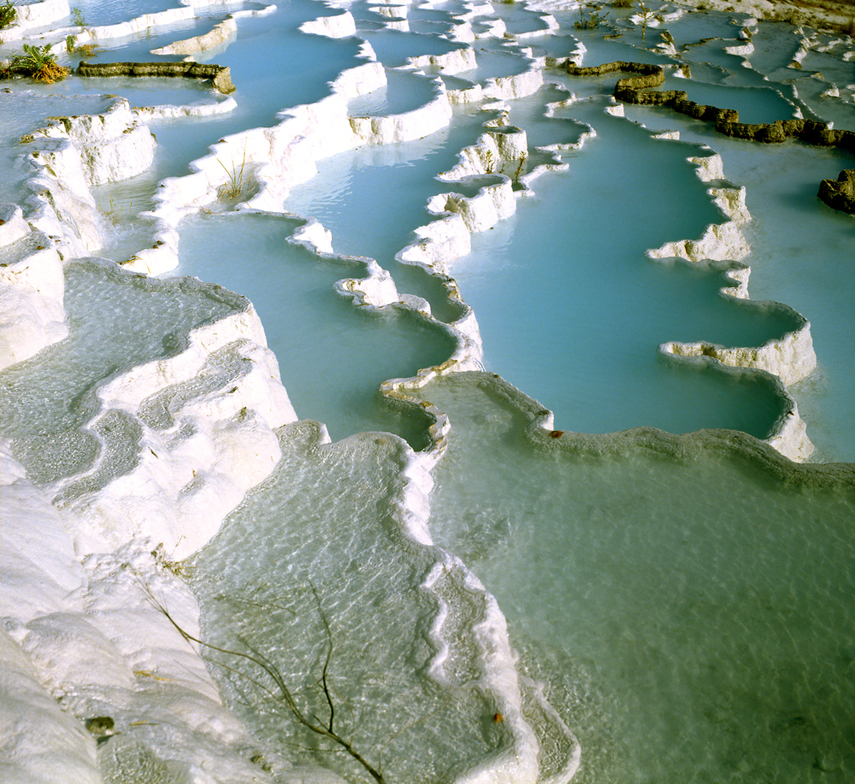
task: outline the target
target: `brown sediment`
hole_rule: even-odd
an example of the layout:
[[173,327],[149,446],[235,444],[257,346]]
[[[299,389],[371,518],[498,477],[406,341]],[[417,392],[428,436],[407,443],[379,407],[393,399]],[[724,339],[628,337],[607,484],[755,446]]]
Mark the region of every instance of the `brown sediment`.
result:
[[[826,123],[805,119],[778,120],[773,123],[752,124],[740,123],[737,110],[699,104],[689,100],[686,92],[679,90],[658,91],[652,90],[664,83],[664,69],[658,65],[620,61],[585,68],[568,63],[567,74],[578,76],[598,76],[615,72],[628,72],[636,75],[618,79],[614,89],[614,99],[630,104],[664,106],[693,118],[712,123],[716,131],[729,137],[764,143],[782,143],[792,137],[813,146],[832,147],[855,152],[855,131],[831,129]],[[836,209],[855,214],[855,170],[843,171],[837,181],[823,179],[818,195],[825,203]]]
[[79,64],[76,74],[83,77],[118,77],[122,76],[177,77],[200,79],[210,79],[214,88],[224,94],[230,94],[236,89],[231,80],[229,68],[213,64],[205,64],[193,62],[157,62],[151,63],[121,62],[97,64],[84,61]]

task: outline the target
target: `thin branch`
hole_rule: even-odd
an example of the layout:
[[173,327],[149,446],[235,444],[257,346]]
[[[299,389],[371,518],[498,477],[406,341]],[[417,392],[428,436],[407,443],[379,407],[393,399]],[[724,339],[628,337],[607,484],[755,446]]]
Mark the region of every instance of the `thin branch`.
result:
[[[274,683],[279,691],[281,701],[285,703],[296,721],[310,731],[328,739],[336,744],[365,769],[378,784],[386,784],[382,773],[374,767],[353,747],[352,743],[338,735],[333,728],[334,704],[328,682],[328,670],[332,654],[332,635],[328,620],[322,609],[316,589],[312,585],[312,589],[319,606],[319,611],[327,632],[328,643],[321,682],[324,695],[330,711],[328,726],[324,726],[316,716],[314,723],[303,714],[297,705],[278,668],[259,653],[249,654],[244,652],[225,649],[206,642],[192,635],[180,626],[163,604],[153,593],[149,586],[140,581],[142,590],[153,605],[172,625],[185,640],[226,655],[239,657],[249,661],[264,670]],[[229,671],[239,675],[258,685],[269,694],[273,694],[256,680],[238,670],[213,659],[207,659]]]

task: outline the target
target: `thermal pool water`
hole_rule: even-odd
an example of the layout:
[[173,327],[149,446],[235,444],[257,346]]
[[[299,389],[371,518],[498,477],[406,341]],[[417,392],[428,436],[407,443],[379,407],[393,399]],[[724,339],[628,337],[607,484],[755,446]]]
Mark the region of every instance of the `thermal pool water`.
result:
[[[853,41],[735,13],[697,13],[669,3],[655,20],[606,6],[593,30],[574,3],[377,5],[300,0],[286,4],[80,4],[85,27],[70,7],[34,2],[0,45],[2,59],[27,42],[53,41],[62,62],[193,59],[229,67],[236,90],[230,97],[181,78],[69,78],[52,86],[10,79],[0,92],[4,205],[0,203],[0,672],[0,777],[5,782],[325,783],[378,781],[418,783],[849,782],[855,769],[855,620],[855,424],[851,368],[853,219],[816,199],[819,181],[853,165],[847,152],[734,140],[669,109],[617,105],[610,94],[619,75],[572,77],[560,66],[629,60],[665,66],[665,89],[684,89],[692,100],[739,110],[744,123],[813,116],[855,129]],[[65,53],[66,35],[97,46],[91,55]]]

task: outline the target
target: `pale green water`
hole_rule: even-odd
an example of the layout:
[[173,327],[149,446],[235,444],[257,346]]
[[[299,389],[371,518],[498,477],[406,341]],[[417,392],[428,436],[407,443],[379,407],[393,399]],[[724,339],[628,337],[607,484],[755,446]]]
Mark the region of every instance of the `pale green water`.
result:
[[437,470],[430,525],[436,542],[460,554],[498,598],[527,669],[550,684],[549,696],[578,736],[583,750],[578,782],[846,782],[855,763],[855,619],[851,600],[855,586],[855,499],[851,465],[840,474],[844,486],[824,488],[805,471],[807,485],[778,481],[775,472],[726,448],[705,449],[691,440],[675,448],[669,442],[629,438],[611,454],[589,438],[589,447],[577,450],[543,434],[539,449],[523,436],[524,418],[475,379],[463,378],[430,385],[422,394],[449,413],[454,423],[449,451]]
[[847,336],[853,325],[851,304],[853,284],[849,262],[855,236],[855,223],[851,216],[830,209],[815,197],[821,178],[836,178],[840,169],[853,167],[852,157],[829,150],[816,149],[798,143],[770,146],[759,161],[752,145],[718,136],[702,125],[663,111],[633,108],[627,113],[652,127],[679,128],[684,138],[705,142],[721,152],[728,175],[748,187],[747,204],[754,220],[744,228],[753,253],[745,260],[753,268],[749,288],[753,298],[786,301],[811,321],[813,339],[819,365],[818,371],[792,389],[803,415],[809,423],[809,432],[819,451],[819,460],[851,460],[854,456],[855,431],[851,415],[851,402],[855,389],[851,371],[853,355]]

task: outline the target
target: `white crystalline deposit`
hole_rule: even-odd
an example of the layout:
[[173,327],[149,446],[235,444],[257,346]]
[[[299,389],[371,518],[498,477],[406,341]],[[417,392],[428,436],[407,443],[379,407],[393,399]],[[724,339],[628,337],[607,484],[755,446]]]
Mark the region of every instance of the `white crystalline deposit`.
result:
[[396,115],[383,116],[351,117],[350,124],[353,131],[359,138],[370,144],[387,144],[402,141],[410,141],[435,132],[449,125],[452,117],[452,109],[442,80],[436,76],[435,83],[436,97],[429,103],[412,111]]
[[[130,416],[139,429],[111,428],[111,444],[102,446],[102,454],[88,474],[60,481],[55,488],[57,505],[73,527],[76,546],[82,552],[109,551],[132,539],[159,542],[176,558],[184,558],[204,545],[217,531],[223,519],[240,502],[246,491],[268,476],[281,455],[274,429],[297,418],[280,380],[276,359],[266,346],[263,330],[252,305],[190,332],[187,347],[177,355],[134,367],[96,390],[102,409],[88,427],[100,435],[99,421],[118,412],[124,417]],[[102,462],[117,450],[136,454],[136,463],[130,470],[113,478]]]
[[150,131],[126,100],[120,99],[107,111],[98,115],[55,118],[44,128],[21,139],[31,147],[30,160],[38,174],[26,183],[34,195],[30,198],[34,208],[28,219],[32,225],[54,240],[57,249],[66,257],[84,256],[100,248],[103,241],[100,215],[90,189],[91,185],[120,181],[137,175],[149,168],[153,160],[156,142]]
[[[660,248],[648,250],[647,255],[651,258],[681,258],[694,262],[705,260],[728,260],[737,261],[746,257],[750,252],[750,248],[739,226],[751,220],[745,201],[746,191],[744,187],[738,188],[726,185],[710,188],[708,192],[716,204],[730,220],[720,224],[712,224],[706,227],[703,235],[698,240],[682,240],[665,243]],[[704,182],[724,181],[723,163],[719,153],[694,157],[687,159],[695,165],[698,178]]]
[[74,145],[80,156],[87,182],[96,185],[119,181],[133,177],[147,170],[153,161],[156,142],[150,130],[131,109],[129,102],[125,99],[118,99],[104,114],[86,115],[54,119],[48,126],[25,138],[32,143],[37,137],[42,144],[42,138],[68,140]]
[[[31,246],[18,261],[0,262],[0,370],[33,356],[46,346],[65,338],[68,333],[63,305],[64,283],[62,264],[58,252],[49,246],[49,240],[37,232],[29,233],[29,228],[24,224],[28,232],[20,242]],[[14,250],[5,246],[3,229],[15,223],[14,219],[0,227],[0,261]],[[19,208],[15,208],[14,216],[22,223]],[[0,216],[9,211],[0,206]]]
[[318,19],[303,23],[299,28],[302,33],[319,35],[331,38],[344,38],[352,36],[356,34],[356,28],[355,21],[350,11],[345,11],[339,14],[319,17]]
[[[90,554],[81,564],[67,532],[45,494],[28,480],[22,467],[8,456],[7,444],[0,446],[0,484],[4,501],[0,508],[0,607],[4,623],[0,633],[0,742],[4,784],[53,784],[59,782],[102,784],[123,768],[148,771],[148,781],[170,780],[178,784],[203,781],[270,782],[254,742],[222,705],[202,659],[149,599],[155,596],[188,633],[198,637],[198,609],[185,584],[169,571],[163,553],[128,544],[120,553]],[[86,728],[86,720],[100,718],[100,742]]]
[[[384,66],[373,60],[343,71],[331,86],[333,94],[313,104],[295,107],[284,112],[280,123],[272,128],[260,128],[233,135],[212,146],[211,154],[192,163],[195,173],[184,177],[165,180],[155,197],[159,205],[150,215],[157,227],[155,247],[144,249],[128,261],[129,268],[153,275],[174,269],[177,264],[178,223],[187,213],[221,199],[224,193],[234,192],[233,204],[260,211],[281,212],[283,202],[292,187],[313,177],[317,172],[315,161],[364,144],[386,144],[420,138],[447,126],[453,114],[442,80],[436,79],[436,97],[426,105],[407,113],[380,117],[349,117],[347,110],[347,100],[375,90],[386,83]],[[370,47],[365,46],[363,56],[374,57]]]
[[779,377],[784,384],[793,384],[809,376],[816,369],[817,360],[812,341],[810,323],[793,309],[779,303],[767,302],[762,305],[767,310],[781,312],[800,322],[800,326],[779,339],[770,341],[759,347],[728,348],[705,342],[687,343],[671,342],[661,345],[661,350],[680,356],[705,356],[714,358],[726,365],[737,367],[750,367],[765,370]]
[[175,42],[166,46],[151,50],[153,55],[190,55],[216,48],[232,41],[236,38],[237,30],[237,20],[232,16],[216,25],[212,30],[202,35]]
[[43,27],[68,16],[71,12],[68,0],[44,0],[37,2],[25,4],[16,4],[16,16],[14,26],[3,30],[3,38],[7,40],[22,37],[26,32],[27,28]]
[[806,424],[800,415],[796,404],[793,400],[790,409],[781,417],[776,425],[776,433],[765,441],[785,457],[795,462],[803,462],[809,459],[816,449],[808,437]]
[[682,240],[666,243],[659,248],[647,251],[649,258],[681,258],[696,262],[707,259],[718,260],[741,260],[750,253],[750,247],[738,226],[733,220],[720,224],[708,225],[702,236],[696,240]]

